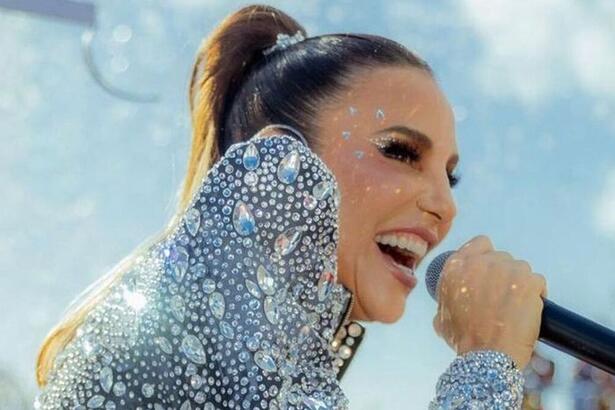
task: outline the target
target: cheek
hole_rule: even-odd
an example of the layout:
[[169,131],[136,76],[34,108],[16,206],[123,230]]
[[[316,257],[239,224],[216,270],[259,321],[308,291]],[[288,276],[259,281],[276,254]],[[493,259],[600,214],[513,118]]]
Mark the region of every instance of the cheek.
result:
[[411,185],[408,174],[400,172],[396,167],[375,156],[379,154],[370,153],[361,159],[352,158],[347,161],[339,161],[335,172],[343,198],[349,206],[368,205],[376,202],[380,205],[399,201],[401,193],[407,193]]

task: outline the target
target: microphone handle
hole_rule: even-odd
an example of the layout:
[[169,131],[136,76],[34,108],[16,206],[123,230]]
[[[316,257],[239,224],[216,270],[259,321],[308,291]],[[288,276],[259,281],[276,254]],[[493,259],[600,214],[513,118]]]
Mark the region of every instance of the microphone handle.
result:
[[540,341],[571,355],[615,376],[615,332],[601,325],[562,307],[544,298],[541,324],[539,336]]

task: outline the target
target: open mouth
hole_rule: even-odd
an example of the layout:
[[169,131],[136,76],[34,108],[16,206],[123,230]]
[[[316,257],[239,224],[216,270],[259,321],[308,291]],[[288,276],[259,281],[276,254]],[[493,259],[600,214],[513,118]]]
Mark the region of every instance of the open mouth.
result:
[[404,249],[394,246],[384,244],[377,242],[377,244],[381,252],[391,257],[395,263],[404,267],[408,270],[414,275],[414,272],[416,264],[416,256],[412,253]]

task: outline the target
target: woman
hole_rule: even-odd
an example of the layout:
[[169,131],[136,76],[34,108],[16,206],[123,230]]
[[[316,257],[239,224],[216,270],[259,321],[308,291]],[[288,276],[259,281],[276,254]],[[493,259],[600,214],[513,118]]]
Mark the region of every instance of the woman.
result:
[[[450,191],[457,181],[454,170],[458,160],[452,111],[426,63],[399,44],[377,36],[336,34],[305,38],[304,28],[279,10],[261,5],[246,7],[226,18],[199,50],[190,89],[194,141],[178,212],[169,227],[97,283],[47,338],[38,357],[37,378],[43,389],[35,404],[38,408],[245,409],[344,409],[350,405],[338,382],[364,334],[359,321],[395,322],[402,315],[407,297],[416,284],[414,269],[448,232],[457,212]],[[439,307],[433,323],[436,330],[459,354],[437,385],[431,408],[519,408],[522,396],[521,369],[528,363],[536,338],[545,283],[541,275],[534,274],[527,263],[495,250],[487,238],[481,235],[464,245],[446,264],[439,289]]]

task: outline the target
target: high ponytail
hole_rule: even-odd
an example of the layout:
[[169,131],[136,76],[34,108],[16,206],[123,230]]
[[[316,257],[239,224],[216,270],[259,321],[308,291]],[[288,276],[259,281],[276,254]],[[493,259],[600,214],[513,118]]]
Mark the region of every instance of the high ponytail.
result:
[[192,123],[192,145],[186,175],[180,196],[179,209],[185,209],[206,172],[221,154],[220,150],[225,132],[225,115],[233,102],[233,98],[243,83],[246,75],[256,63],[264,58],[263,51],[277,42],[277,33],[294,34],[298,31],[305,35],[305,29],[288,15],[277,9],[264,5],[251,5],[243,8],[225,18],[210,36],[204,40],[198,51],[190,82],[189,95]]
[[179,191],[177,211],[167,226],[159,233],[147,239],[105,275],[91,285],[70,305],[61,321],[48,334],[39,351],[36,366],[36,378],[40,386],[45,385],[57,354],[69,343],[91,309],[108,294],[111,288],[134,263],[136,259],[162,238],[172,231],[195,194],[208,170],[232,143],[247,139],[264,126],[272,124],[284,124],[292,127],[300,132],[314,151],[319,152],[318,127],[316,121],[321,103],[347,87],[357,70],[383,65],[409,66],[431,73],[430,66],[403,46],[386,38],[364,34],[333,34],[311,37],[285,48],[264,55],[263,51],[276,43],[278,33],[293,35],[299,32],[306,36],[305,30],[292,18],[278,9],[263,5],[251,5],[243,8],[227,17],[200,46],[193,69],[189,89],[189,101],[192,123],[192,145],[185,179]]

